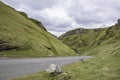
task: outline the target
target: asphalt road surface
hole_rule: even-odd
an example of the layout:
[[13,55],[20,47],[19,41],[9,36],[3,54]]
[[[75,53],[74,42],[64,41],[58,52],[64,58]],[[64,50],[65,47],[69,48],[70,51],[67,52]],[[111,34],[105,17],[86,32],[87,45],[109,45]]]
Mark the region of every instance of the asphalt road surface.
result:
[[78,61],[85,59],[92,58],[91,56],[78,56],[80,57],[76,56],[78,57],[66,57],[50,58],[40,58],[24,59],[0,59],[0,80],[5,80],[16,77],[21,76],[22,76],[36,72],[45,71],[43,70],[47,69],[50,64],[55,64],[59,66],[61,66],[72,63]]

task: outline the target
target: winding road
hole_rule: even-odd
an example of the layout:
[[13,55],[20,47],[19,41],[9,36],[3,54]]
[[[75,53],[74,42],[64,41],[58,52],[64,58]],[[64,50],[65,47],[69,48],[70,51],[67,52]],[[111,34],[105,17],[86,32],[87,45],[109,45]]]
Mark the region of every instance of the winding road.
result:
[[72,63],[78,61],[85,59],[92,58],[91,56],[78,56],[80,57],[76,56],[78,57],[66,57],[50,58],[39,58],[23,59],[0,59],[0,80],[5,80],[16,77],[21,76],[22,76],[36,72],[44,71],[51,63],[55,64],[59,66],[61,66]]

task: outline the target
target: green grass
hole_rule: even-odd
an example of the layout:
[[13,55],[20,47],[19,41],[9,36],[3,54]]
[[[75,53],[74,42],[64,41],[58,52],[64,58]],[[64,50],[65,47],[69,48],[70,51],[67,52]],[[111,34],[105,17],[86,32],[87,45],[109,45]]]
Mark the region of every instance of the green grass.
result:
[[29,18],[28,18],[26,14],[22,12],[18,12],[16,11],[12,8],[8,6],[7,6],[1,2],[0,3],[0,36],[0,57],[34,57],[51,56],[67,56],[76,55],[74,51],[69,48],[69,47],[65,45],[56,38],[54,37],[49,33],[46,30],[40,22],[40,25],[38,25],[39,23],[39,21]]
[[94,55],[94,58],[86,60],[87,61],[81,61],[62,67],[62,70],[65,72],[61,74],[56,76],[52,76],[45,72],[42,72],[36,73],[22,77],[16,78],[11,80],[120,80],[120,75],[119,77],[120,73],[120,45],[119,40],[118,42],[102,46],[97,47],[94,49],[88,52],[86,52],[86,55],[91,54],[89,55]]
[[72,76],[66,73],[61,74],[56,76],[52,76],[49,74],[45,72],[41,72],[37,73],[34,73],[30,75],[22,77],[23,78],[19,78],[9,79],[12,80],[74,80],[76,79],[72,78]]

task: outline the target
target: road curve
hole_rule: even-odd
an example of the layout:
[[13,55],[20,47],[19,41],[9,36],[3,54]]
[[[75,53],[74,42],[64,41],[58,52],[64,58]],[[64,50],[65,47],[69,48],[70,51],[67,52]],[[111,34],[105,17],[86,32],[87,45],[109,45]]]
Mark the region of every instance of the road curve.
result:
[[1,59],[0,62],[0,80],[6,80],[10,78],[21,76],[29,74],[36,72],[44,71],[51,63],[61,66],[75,62],[79,60],[85,59],[92,58],[91,56],[78,56],[80,57],[76,56],[78,57],[66,57],[50,58],[40,58],[24,59]]

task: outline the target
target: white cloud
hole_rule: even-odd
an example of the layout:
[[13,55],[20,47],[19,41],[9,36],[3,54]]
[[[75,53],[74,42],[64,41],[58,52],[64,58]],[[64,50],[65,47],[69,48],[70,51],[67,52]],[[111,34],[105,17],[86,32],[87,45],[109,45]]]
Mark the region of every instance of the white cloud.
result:
[[65,32],[69,30],[74,29],[79,27],[88,28],[94,28],[105,27],[115,23],[118,18],[120,18],[120,1],[118,0],[35,0],[27,0],[29,1],[23,0],[1,0],[4,2],[17,9],[18,10],[26,12],[29,16],[30,17],[40,20],[45,26],[49,32],[51,32],[56,35],[60,35]]
[[71,21],[71,19],[64,10],[63,8],[57,7],[52,7],[54,8],[49,9],[51,8],[47,8],[45,9],[40,11],[40,15],[43,15],[41,16],[46,17],[51,20],[55,21],[55,23],[57,23],[61,21],[63,22],[66,21],[66,22]]
[[[57,6],[52,8],[47,8],[38,12],[39,15],[42,20],[43,18],[43,22],[45,20],[46,21],[52,24],[50,25],[54,28],[59,28],[57,29],[61,28],[62,30],[66,30],[64,29],[68,30],[72,27],[76,25],[76,23],[73,18],[72,18],[68,15],[64,9],[64,8],[59,7],[61,6]],[[63,26],[65,25],[69,25],[67,26]],[[64,25],[62,25],[63,23]],[[53,25],[55,26],[52,26]]]

